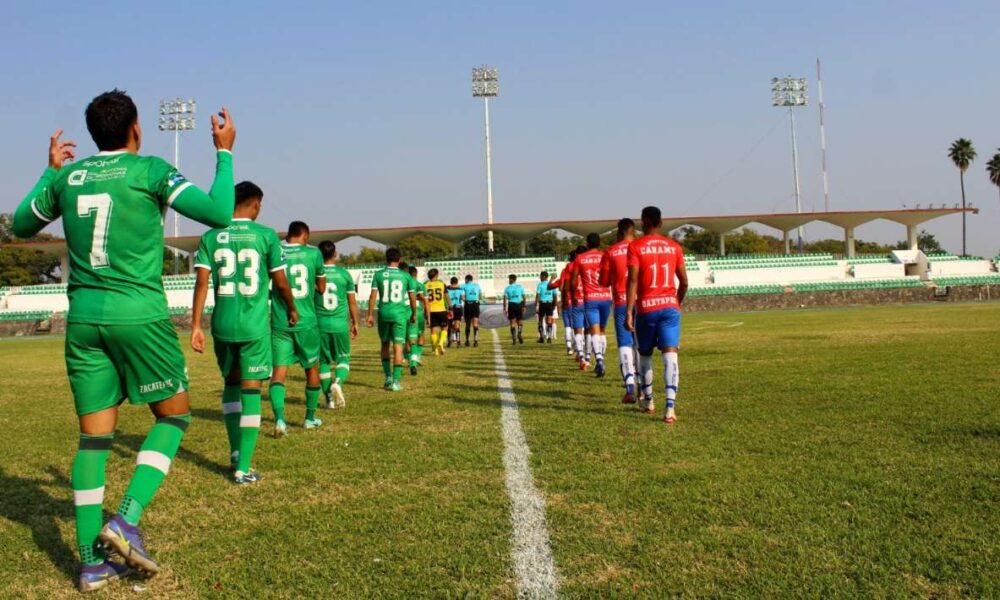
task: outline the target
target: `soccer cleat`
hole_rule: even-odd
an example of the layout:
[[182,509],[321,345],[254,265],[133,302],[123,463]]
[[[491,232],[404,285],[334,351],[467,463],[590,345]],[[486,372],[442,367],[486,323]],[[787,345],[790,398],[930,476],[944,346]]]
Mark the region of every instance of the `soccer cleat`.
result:
[[665,424],[671,424],[675,423],[677,419],[673,407],[671,406],[666,409],[665,414],[663,420]]
[[326,401],[324,407],[324,408],[331,409],[336,408],[332,398],[330,390],[324,389],[322,391]]
[[386,390],[391,390],[393,383],[392,377],[390,376],[385,379],[383,387]]
[[551,344],[552,342],[552,338],[548,338],[547,341],[548,344]]
[[[342,388],[339,383],[333,383],[331,386],[331,391],[335,400],[333,404],[337,407],[342,408],[346,407],[346,399],[343,392]],[[415,368],[411,366],[411,374],[415,374]]]
[[287,433],[287,426],[286,422],[282,420],[277,420],[275,426],[274,433],[275,437],[284,437]]
[[121,515],[115,514],[99,533],[99,540],[109,549],[117,553],[129,567],[154,575],[159,572],[159,566],[148,554],[145,549],[141,533],[138,528],[127,523]]
[[605,374],[605,368],[603,360],[598,360],[595,367],[595,374],[597,378],[603,378]]
[[626,392],[624,396],[622,397],[621,402],[623,404],[636,404],[636,399],[632,393]]
[[335,409],[336,405],[332,400],[328,400],[328,401],[321,405],[322,408],[329,409]]
[[311,419],[306,419],[303,425],[305,429],[314,429],[320,427],[322,424],[322,420],[315,418]]
[[525,344],[524,343],[524,340],[522,335],[518,334],[518,340],[521,345]]
[[106,561],[99,565],[84,565],[81,569],[78,581],[78,587],[80,592],[85,593],[97,591],[105,587],[115,580],[127,575],[130,571],[128,567],[108,561]]
[[588,361],[581,359],[579,362],[579,369],[582,371],[586,371],[589,369],[590,365],[589,361]]
[[543,337],[539,337],[536,342],[540,344],[545,343],[545,339]]
[[573,349],[569,347],[567,347],[567,354],[568,356],[572,356],[574,353]]
[[479,341],[475,339],[473,347],[478,347],[479,345]]
[[395,381],[391,383],[390,391],[394,392],[398,392],[402,390],[402,385],[398,382]]
[[468,339],[465,342],[465,346],[468,347],[470,346],[470,343]]
[[252,469],[245,473],[238,470],[234,475],[234,482],[239,485],[247,485],[259,482],[262,478],[259,473]]
[[415,376],[418,374],[417,367],[411,364],[409,368],[409,372],[411,376]]

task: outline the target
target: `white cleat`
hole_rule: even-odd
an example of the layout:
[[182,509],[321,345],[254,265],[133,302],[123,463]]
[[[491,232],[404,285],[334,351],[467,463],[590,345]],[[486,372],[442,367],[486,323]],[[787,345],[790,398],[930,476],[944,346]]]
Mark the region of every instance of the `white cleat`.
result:
[[331,408],[336,407],[342,408],[346,407],[346,400],[342,389],[339,383],[333,383],[331,386],[331,391],[335,399],[336,400],[330,404],[332,404]]
[[664,418],[663,419],[664,423],[668,424],[672,424],[676,422],[676,418],[675,414],[674,407],[668,407],[665,412]]

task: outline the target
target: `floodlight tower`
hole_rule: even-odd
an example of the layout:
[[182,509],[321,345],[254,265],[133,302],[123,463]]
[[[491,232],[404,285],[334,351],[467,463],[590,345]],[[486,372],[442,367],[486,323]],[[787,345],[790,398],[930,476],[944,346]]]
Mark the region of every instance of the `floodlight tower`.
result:
[[[493,225],[493,207],[491,161],[490,127],[489,106],[489,98],[497,96],[499,91],[498,70],[487,66],[481,66],[472,69],[472,95],[477,98],[481,97],[484,99],[485,119],[486,176],[487,206],[487,223]],[[487,241],[489,254],[494,252],[494,236],[493,231],[489,229]]]
[[[807,80],[803,78],[784,77],[782,78],[772,78],[772,103],[774,107],[787,107],[789,112],[791,132],[793,169],[796,209],[797,214],[802,212],[800,183],[798,171],[796,134],[793,108],[807,106],[808,101],[807,90]],[[800,255],[803,251],[803,229],[800,225],[797,229],[798,247]]]
[[[172,100],[161,100],[159,104],[159,115],[158,130],[163,131],[172,131],[174,135],[174,168],[179,170],[179,141],[181,132],[195,129],[195,114],[196,104],[194,99],[184,100],[179,98]],[[173,235],[176,239],[179,235],[179,214],[174,210]],[[179,268],[179,259],[176,249],[174,249],[174,275],[178,274]]]

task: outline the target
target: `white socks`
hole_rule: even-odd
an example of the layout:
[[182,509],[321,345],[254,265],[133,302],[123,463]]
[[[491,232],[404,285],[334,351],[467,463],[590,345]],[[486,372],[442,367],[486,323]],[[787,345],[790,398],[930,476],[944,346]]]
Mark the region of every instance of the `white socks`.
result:
[[639,362],[640,394],[643,399],[652,399],[653,385],[653,379],[654,377],[652,363],[652,356],[644,356],[640,355]]
[[679,382],[679,369],[678,354],[675,352],[662,353],[662,358],[665,372],[667,407],[673,407],[677,394]]
[[568,327],[564,329],[564,336],[567,348],[572,350],[574,342],[574,336],[572,328]]
[[584,334],[580,333],[574,333],[574,345],[577,355],[582,358],[584,354]]
[[620,369],[625,387],[627,392],[631,394],[635,394],[635,380],[636,374],[635,355],[633,347],[618,347]]

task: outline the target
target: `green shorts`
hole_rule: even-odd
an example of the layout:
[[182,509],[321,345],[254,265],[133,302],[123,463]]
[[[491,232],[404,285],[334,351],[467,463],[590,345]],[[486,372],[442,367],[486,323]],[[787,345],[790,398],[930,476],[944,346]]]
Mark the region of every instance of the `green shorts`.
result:
[[271,338],[271,347],[274,367],[289,366],[298,362],[303,368],[308,369],[316,365],[320,357],[320,336],[317,328],[309,328],[295,331],[289,331],[273,330]]
[[168,318],[151,323],[132,325],[103,325],[72,323],[67,324],[65,340],[65,360],[77,414],[84,415],[101,411],[118,405],[127,397],[132,404],[148,404],[168,399],[188,389],[188,376],[184,358],[173,324]]
[[320,332],[321,348],[322,359],[324,363],[334,365],[349,365],[351,356],[351,341],[349,332],[346,331],[342,332]]
[[407,330],[407,341],[412,343],[417,341],[422,334],[424,334],[426,328],[425,317],[422,313],[419,312],[414,323],[406,322]]
[[388,342],[400,345],[405,344],[406,333],[409,321],[386,321],[378,320],[378,331],[380,339],[383,343]]
[[272,370],[272,353],[271,336],[267,335],[256,340],[243,342],[230,342],[214,339],[214,349],[218,364],[223,377],[227,377],[235,368],[239,370],[240,380],[261,380],[269,378]]

